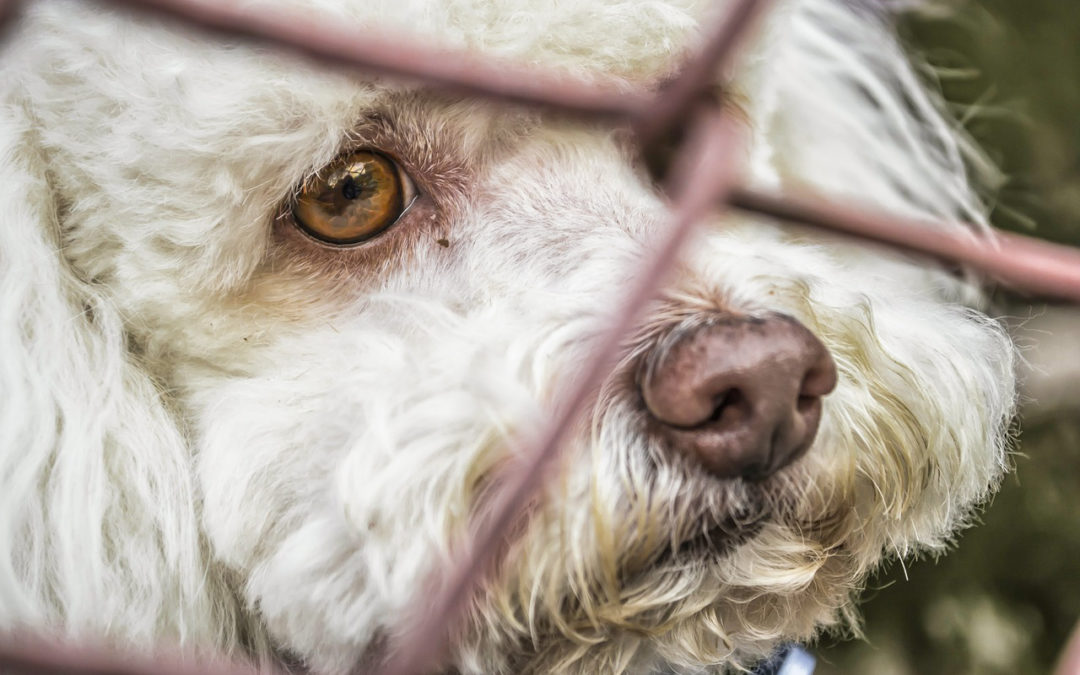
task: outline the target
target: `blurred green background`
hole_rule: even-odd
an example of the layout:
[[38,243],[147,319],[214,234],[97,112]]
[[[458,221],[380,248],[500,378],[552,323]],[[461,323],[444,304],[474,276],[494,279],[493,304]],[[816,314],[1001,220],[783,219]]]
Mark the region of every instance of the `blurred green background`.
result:
[[[965,533],[956,549],[942,559],[892,565],[872,580],[863,600],[866,640],[846,642],[827,640],[816,647],[819,675],[851,674],[900,675],[970,674],[989,675],[1049,673],[1080,616],[1080,382],[1050,409],[1025,406],[1015,472],[983,515],[983,524]],[[902,21],[902,34],[926,63],[926,76],[939,81],[954,116],[983,147],[1002,173],[992,202],[996,226],[1080,246],[1080,3],[1075,0],[958,0],[945,5],[945,11],[925,12]],[[1027,304],[1023,299],[999,292],[994,309],[1016,326],[1058,310]],[[1080,362],[1080,334],[1058,336],[1060,364]],[[1017,329],[1019,343],[1034,343],[1040,335],[1028,325]]]

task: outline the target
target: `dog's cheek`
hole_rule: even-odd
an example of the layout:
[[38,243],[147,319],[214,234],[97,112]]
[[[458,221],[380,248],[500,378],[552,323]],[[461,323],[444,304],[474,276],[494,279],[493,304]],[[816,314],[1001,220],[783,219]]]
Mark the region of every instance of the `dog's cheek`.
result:
[[[966,307],[935,303],[917,293],[885,293],[868,286],[856,297],[841,289],[816,289],[815,331],[826,340],[839,370],[839,386],[826,400],[818,441],[803,463],[810,477],[808,496],[802,518],[811,523],[822,514],[843,515],[834,522],[833,542],[850,555],[860,578],[886,556],[907,556],[923,549],[941,550],[959,529],[968,525],[974,508],[993,492],[1005,469],[1014,401],[1013,348],[998,323]],[[847,294],[849,303],[829,302]]]
[[[887,555],[908,555],[918,550],[942,548],[970,519],[973,507],[992,493],[1006,465],[1007,427],[1014,408],[1013,348],[998,323],[966,307],[939,302],[931,274],[898,256],[881,254],[890,278],[865,274],[866,263],[853,268],[846,263],[846,248],[836,251],[803,244],[769,228],[743,227],[736,222],[711,231],[689,258],[675,289],[703,305],[729,306],[746,311],[775,310],[797,317],[827,345],[839,370],[839,385],[825,400],[821,426],[814,447],[787,474],[793,511],[786,516],[799,526],[788,545],[804,539],[821,545],[801,559],[773,560],[780,594],[789,594],[796,577],[782,570],[806,570],[802,583],[821,597],[841,598]],[[777,556],[753,547],[743,549],[747,567],[731,564],[730,578],[762,589],[769,585],[766,560]],[[897,287],[896,277],[909,282]]]
[[[901,426],[894,443],[885,448],[891,459],[874,462],[871,455],[861,458],[860,471],[882,489],[880,499],[886,550],[903,555],[922,548],[939,549],[948,543],[957,529],[969,525],[973,507],[986,499],[996,487],[1007,466],[1008,426],[1015,409],[1014,349],[1001,327],[994,321],[970,309],[956,306],[916,304],[912,307],[881,305],[874,316],[884,349],[894,356],[897,366],[878,380],[880,389],[873,394],[889,416],[880,418]],[[895,467],[888,475],[882,475],[875,465]]]
[[[368,301],[386,312],[378,318],[375,311],[311,330],[263,349],[260,371],[230,378],[190,374],[183,378],[185,401],[197,435],[199,483],[203,494],[203,522],[214,556],[239,574],[246,605],[260,617],[281,645],[333,673],[361,656],[389,622],[398,621],[411,598],[436,566],[446,564],[495,468],[507,460],[508,440],[535,411],[534,393],[507,376],[506,353],[487,316],[468,320],[436,302],[391,296]],[[514,328],[508,334],[533,335]]]
[[198,475],[203,496],[204,524],[216,557],[235,569],[246,570],[257,564],[266,544],[280,542],[285,530],[296,521],[298,510],[325,503],[335,458],[323,449],[334,442],[334,428],[323,428],[323,438],[316,438],[307,422],[290,412],[291,405],[317,404],[317,399],[297,394],[295,384],[278,377],[260,377],[233,381],[203,380],[203,387],[186,401],[195,424]]
[[198,476],[203,499],[203,525],[214,556],[236,573],[242,585],[237,589],[249,611],[257,615],[279,647],[296,654],[321,672],[345,672],[361,659],[388,617],[401,608],[386,605],[386,594],[370,581],[377,580],[396,559],[379,560],[377,544],[367,532],[356,529],[347,519],[337,489],[341,462],[351,435],[346,425],[336,424],[332,403],[333,393],[313,390],[327,374],[314,362],[308,383],[287,370],[232,382],[204,382],[200,395],[189,400],[197,424]]

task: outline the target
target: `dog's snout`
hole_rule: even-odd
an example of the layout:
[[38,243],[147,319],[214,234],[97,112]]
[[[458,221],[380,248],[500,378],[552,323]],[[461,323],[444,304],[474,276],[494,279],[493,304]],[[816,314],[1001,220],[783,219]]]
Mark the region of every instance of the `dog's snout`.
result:
[[837,377],[835,365],[827,349],[805,326],[789,316],[773,314],[764,317],[726,316],[694,328],[673,333],[647,356],[639,373],[639,387],[648,412],[671,445],[696,457],[709,472],[719,477],[765,478],[796,459],[810,446],[818,429],[822,408],[822,397],[834,389]]

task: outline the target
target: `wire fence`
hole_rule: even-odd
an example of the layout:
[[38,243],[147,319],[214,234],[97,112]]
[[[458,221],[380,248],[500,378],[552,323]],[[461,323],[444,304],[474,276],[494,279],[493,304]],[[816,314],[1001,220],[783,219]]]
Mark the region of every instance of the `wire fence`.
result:
[[[498,544],[524,516],[523,509],[537,493],[579,411],[611,371],[624,337],[634,328],[697,223],[706,213],[727,209],[825,229],[971,268],[1020,293],[1080,304],[1080,250],[1001,231],[982,234],[835,203],[810,195],[773,194],[752,189],[740,183],[739,148],[745,141],[743,128],[713,95],[717,72],[729,72],[740,46],[772,2],[768,0],[732,0],[707,33],[699,51],[686,62],[679,75],[656,92],[629,91],[613,82],[581,81],[562,74],[484,58],[466,52],[430,48],[406,37],[376,34],[316,18],[265,9],[253,12],[207,0],[102,0],[131,12],[165,17],[232,40],[239,39],[299,54],[326,66],[407,79],[437,90],[485,98],[496,104],[530,105],[563,115],[602,120],[631,129],[639,152],[670,199],[669,224],[650,259],[638,269],[635,283],[572,388],[517,463],[499,476],[491,505],[458,550],[467,553],[430,583],[433,594],[418,593],[412,611],[401,618],[400,638],[387,650],[391,660],[378,671],[384,675],[416,675],[426,672],[445,652],[449,634],[485,573],[494,567]],[[236,675],[255,672],[249,664],[196,662],[174,655],[148,660],[26,636],[0,640],[0,667],[34,674],[139,675],[150,673]],[[18,2],[0,0],[0,30],[17,30]],[[673,154],[663,147],[672,139],[683,139]]]

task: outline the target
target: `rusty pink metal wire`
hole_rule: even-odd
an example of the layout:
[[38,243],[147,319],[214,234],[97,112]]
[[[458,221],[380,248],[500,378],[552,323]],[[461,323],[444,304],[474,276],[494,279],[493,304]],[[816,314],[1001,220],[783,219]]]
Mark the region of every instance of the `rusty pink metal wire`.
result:
[[888,214],[825,201],[811,196],[774,195],[739,187],[732,192],[729,203],[731,207],[762,215],[830,230],[930,256],[943,261],[970,266],[1015,290],[1049,298],[1080,303],[1080,253],[1077,249],[997,230],[985,235],[972,235],[970,229],[902,218]]
[[[492,558],[543,483],[547,468],[555,461],[567,435],[591,397],[609,375],[618,356],[621,343],[636,326],[648,302],[655,297],[696,223],[715,205],[725,203],[739,176],[736,164],[741,157],[740,126],[721,111],[713,109],[699,115],[674,163],[667,192],[674,198],[671,221],[609,327],[604,332],[585,365],[534,442],[528,445],[522,460],[502,476],[487,518],[479,522],[462,558],[443,579],[433,600],[421,597],[405,621],[420,621],[390,648],[390,661],[382,671],[383,675],[419,675],[436,662],[441,655],[456,621],[460,619],[482,576],[491,568]],[[662,136],[666,127],[695,110],[694,99],[712,81],[712,72],[730,65],[741,35],[766,4],[760,0],[739,0],[718,20],[713,41],[701,56],[693,60],[685,79],[676,80],[673,97],[659,96],[642,117],[648,133]]]
[[1078,623],[1065,648],[1061,655],[1054,671],[1054,675],[1080,675],[1080,623]]
[[179,655],[158,654],[154,656],[125,656],[98,648],[62,643],[24,636],[8,635],[0,642],[0,673],[24,673],[38,675],[270,675],[243,664],[221,660],[214,661],[186,658]]
[[16,0],[0,0],[0,38],[5,37],[7,29],[16,17],[20,8],[20,3]]
[[486,97],[506,102],[531,105],[573,114],[619,118],[634,118],[647,106],[649,99],[643,92],[628,91],[626,86],[612,79],[585,82],[533,67],[481,58],[467,52],[429,47],[405,36],[362,30],[295,12],[287,12],[269,7],[253,12],[231,3],[218,3],[206,0],[105,0],[110,4],[136,12],[177,20],[231,39],[239,39],[296,53],[326,65],[422,82],[425,86],[461,94]]
[[737,124],[717,112],[700,119],[690,135],[692,153],[683,153],[674,168],[675,184],[680,187],[669,225],[611,324],[604,332],[591,356],[537,439],[529,445],[520,462],[501,477],[499,491],[489,510],[490,517],[479,525],[466,555],[445,577],[439,593],[430,601],[426,598],[416,604],[413,618],[420,617],[418,625],[404,636],[391,652],[391,661],[381,672],[385,675],[414,675],[425,672],[440,656],[453,623],[462,613],[482,575],[490,569],[493,557],[500,543],[521,515],[523,508],[540,488],[548,468],[556,459],[565,437],[587,405],[589,398],[608,376],[618,356],[623,339],[636,325],[649,301],[654,297],[696,223],[733,188],[738,175],[735,163],[740,156],[741,134]]
[[715,89],[718,71],[723,72],[730,68],[733,56],[761,16],[772,4],[772,0],[740,0],[732,3],[720,17],[700,49],[682,68],[677,78],[652,97],[650,105],[639,113],[634,125],[642,151],[687,118],[688,112],[698,105],[712,103],[709,93]]
[[[374,35],[315,18],[262,10],[256,14],[227,5],[193,0],[106,0],[125,9],[171,18],[229,37],[285,49],[328,65],[410,79],[438,89],[631,125],[645,153],[652,143],[679,130],[686,119],[694,120],[681,151],[674,158],[667,190],[673,201],[671,223],[607,332],[598,342],[595,356],[564,397],[543,432],[525,447],[521,462],[501,477],[501,489],[463,550],[468,552],[434,588],[443,589],[411,614],[401,641],[392,646],[385,675],[417,675],[439,658],[454,622],[468,602],[478,579],[494,565],[494,552],[539,487],[568,430],[612,365],[623,337],[634,327],[645,304],[654,296],[696,222],[712,208],[732,208],[843,233],[973,267],[1021,291],[1080,303],[1080,251],[1002,232],[985,238],[955,233],[958,229],[916,222],[805,197],[770,195],[738,185],[739,125],[707,101],[717,73],[728,70],[736,47],[768,4],[767,0],[736,0],[719,20],[700,51],[660,94],[628,90],[615,80],[584,82],[542,70],[483,59],[467,53],[433,49],[396,36]],[[253,672],[241,666],[194,664],[179,660],[139,661],[57,644],[0,639],[0,668],[21,668],[24,672],[133,675],[140,673],[208,673],[237,675]],[[11,15],[14,2],[0,0],[0,20]]]
[[[715,73],[725,68],[717,59],[753,26],[753,20],[769,5],[768,0],[740,0],[732,4],[711,33],[699,56],[691,60],[684,72],[658,95],[626,90],[618,82],[597,80],[584,82],[550,72],[506,62],[497,62],[460,51],[433,49],[401,36],[378,35],[305,16],[265,10],[256,13],[203,0],[104,0],[114,5],[175,20],[222,35],[293,51],[324,63],[353,70],[408,78],[434,88],[506,102],[533,105],[565,113],[630,122],[641,140],[649,143],[677,125],[691,108],[700,105]],[[999,233],[983,239],[949,235],[950,228],[924,223],[915,228],[910,221],[811,198],[786,195],[770,195],[739,189],[733,191],[731,206],[770,217],[812,225],[903,248],[951,262],[969,265],[1017,290],[1049,298],[1080,303],[1080,280],[1073,270],[1080,269],[1080,251],[1015,234]],[[0,0],[0,16],[17,3]]]

